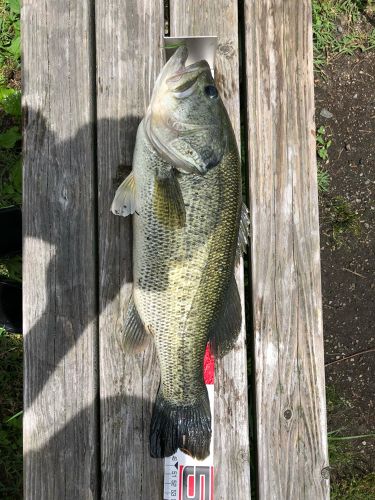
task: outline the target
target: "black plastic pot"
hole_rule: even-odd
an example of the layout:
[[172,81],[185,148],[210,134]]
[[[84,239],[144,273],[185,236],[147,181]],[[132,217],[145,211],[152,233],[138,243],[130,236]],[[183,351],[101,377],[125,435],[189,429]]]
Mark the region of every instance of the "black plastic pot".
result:
[[[11,333],[22,333],[22,285],[15,281],[4,278],[0,278],[0,327],[4,328]],[[19,254],[22,252],[22,213],[20,208],[16,207],[0,208],[0,256]]]
[[22,213],[20,208],[16,207],[0,208],[0,255],[7,255],[15,253],[21,253],[22,249]]
[[11,333],[22,333],[22,285],[19,283],[11,280],[1,279],[0,282],[0,327],[4,328]]

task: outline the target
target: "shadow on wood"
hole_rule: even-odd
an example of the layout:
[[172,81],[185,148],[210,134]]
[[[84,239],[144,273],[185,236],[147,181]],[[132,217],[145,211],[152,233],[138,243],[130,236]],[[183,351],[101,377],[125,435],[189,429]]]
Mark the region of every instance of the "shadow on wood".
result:
[[[86,138],[92,134],[93,124],[80,128],[74,137],[60,139],[57,132],[51,131],[43,114],[28,108],[24,113],[25,127],[25,148],[24,257],[28,267],[25,277],[24,297],[25,311],[25,412],[24,427],[25,473],[28,478],[28,497],[37,497],[41,490],[47,494],[42,498],[58,498],[63,490],[67,498],[89,498],[88,490],[83,497],[79,488],[93,488],[100,476],[99,459],[99,389],[98,316],[107,305],[121,293],[121,287],[128,287],[132,282],[131,218],[123,219],[108,214],[109,223],[118,228],[112,234],[127,234],[120,242],[120,235],[107,245],[118,247],[124,246],[127,259],[122,261],[114,282],[107,283],[105,262],[101,264],[100,275],[97,268],[98,254],[97,243],[98,219],[104,214],[97,214],[97,198],[95,176],[91,177],[92,186],[86,186],[88,168],[85,147]],[[153,396],[152,390],[139,398],[130,396],[125,392],[111,399],[118,405],[108,407],[110,398],[104,398],[108,425],[112,417],[116,421],[111,430],[122,428],[127,440],[126,463],[133,465],[131,446],[132,439],[141,432],[148,432]],[[120,120],[103,120],[97,124],[110,135],[112,130],[121,130],[133,143],[140,118],[126,115]],[[126,174],[124,167],[119,165],[117,174],[113,181],[112,191],[103,194],[110,203],[118,185]],[[142,483],[142,471],[133,471],[121,479]],[[98,301],[99,277],[106,290],[106,301]],[[142,454],[143,462],[151,461],[146,440]],[[118,417],[116,411],[127,406],[126,416]],[[119,468],[111,473],[122,474],[123,470]],[[133,498],[143,498],[137,490]],[[48,470],[54,471],[50,477],[44,473]],[[128,484],[126,491],[133,491],[133,486]],[[125,378],[124,373],[118,372],[119,379]],[[161,467],[161,462],[155,462],[154,467]],[[118,440],[118,436],[112,434],[111,439]],[[61,163],[69,157],[70,163]],[[139,415],[143,416],[142,421],[136,420]],[[127,398],[133,401],[128,407]],[[137,359],[142,363],[142,354]],[[141,431],[133,432],[141,426]]]
[[[25,300],[27,309],[26,320],[30,319],[33,302],[45,299],[45,307],[38,321],[26,324],[25,337],[25,352],[41,353],[32,367],[33,384],[27,384],[27,408],[31,405],[42,390],[53,372],[52,368],[57,366],[64,357],[74,346],[90,322],[97,320],[98,310],[89,305],[86,274],[93,273],[98,280],[97,270],[90,267],[85,270],[87,256],[82,254],[82,243],[86,246],[92,244],[92,254],[97,252],[95,241],[82,241],[81,224],[86,222],[82,218],[80,207],[83,187],[80,183],[79,175],[61,175],[56,186],[50,186],[51,177],[47,171],[45,176],[33,164],[32,153],[28,151],[25,169],[25,185],[33,184],[33,195],[24,206],[24,249],[26,256],[43,242],[45,247],[49,249],[50,257],[47,268],[46,262],[40,262],[44,268],[37,269],[45,278],[45,294],[41,297],[32,290],[26,290]],[[38,151],[38,159],[43,156],[50,170],[67,168],[58,161],[62,150],[76,151],[82,142],[82,138],[93,125],[89,124],[73,138],[61,142],[49,128],[42,114],[28,109],[25,113],[25,139],[28,149]],[[132,283],[132,267],[131,218],[121,218],[112,216],[112,224],[124,226],[129,239],[112,244],[127,245],[126,251],[129,258],[119,269],[121,273],[118,277],[118,286],[112,286],[107,296],[108,302],[117,297],[123,283]],[[125,134],[131,135],[131,140],[135,142],[135,134],[140,121],[138,117],[128,116],[119,121],[111,120],[103,120],[102,126],[108,129],[123,129]],[[127,168],[119,164],[118,175],[113,180],[113,191],[108,193],[108,199],[112,200],[116,189],[126,174]],[[27,141],[29,129],[38,129],[38,142],[31,144]],[[38,180],[28,183],[27,175],[31,175]],[[59,244],[66,239],[70,239],[73,245]],[[38,263],[37,252],[30,256]],[[60,316],[60,307],[63,303],[64,315]],[[88,290],[91,295],[96,295],[96,290]],[[36,219],[35,213],[45,215]],[[100,270],[105,278],[106,269]],[[96,202],[92,199],[94,211]],[[72,245],[76,249],[72,253]],[[87,316],[88,310],[92,314]],[[108,304],[104,303],[102,309]]]
[[[80,469],[72,459],[72,452],[71,447],[67,445],[66,440],[67,436],[75,437],[74,446],[78,448],[83,455],[89,453],[76,429],[83,431],[87,421],[97,410],[96,401],[90,406],[83,408],[69,420],[36,449],[31,450],[25,453],[25,459],[26,463],[40,464],[42,468],[47,467],[51,472],[49,478],[44,477],[43,484],[39,486],[43,492],[43,498],[61,498],[61,494],[65,492],[66,498],[76,499],[87,498],[97,499],[102,498],[109,498],[105,491],[99,492],[99,463],[93,454],[89,473],[90,479],[85,485],[80,479]],[[163,498],[163,484],[162,480],[163,460],[152,459],[160,470],[160,481],[156,488],[149,492],[143,470],[135,470],[131,468],[133,450],[129,447],[123,449],[123,453],[128,456],[128,465],[127,469],[115,471],[117,484],[123,485],[122,491],[131,492],[131,497],[124,493],[119,496],[120,500],[155,498]],[[145,403],[138,398],[130,398],[126,396],[118,396],[100,400],[100,404],[110,407],[118,407],[124,405],[134,408]],[[120,420],[115,424],[119,426],[125,423]],[[69,476],[69,482],[67,482],[66,476]],[[117,439],[115,434],[112,439]]]

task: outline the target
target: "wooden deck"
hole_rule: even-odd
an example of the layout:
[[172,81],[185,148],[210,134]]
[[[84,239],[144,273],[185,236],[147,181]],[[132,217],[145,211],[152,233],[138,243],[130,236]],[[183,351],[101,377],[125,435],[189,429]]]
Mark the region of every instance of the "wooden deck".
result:
[[[22,6],[24,109],[24,317],[25,344],[24,495],[26,500],[137,499],[162,499],[163,462],[149,457],[148,432],[153,402],[160,378],[154,348],[134,357],[123,357],[116,336],[123,319],[132,283],[131,220],[112,216],[109,209],[116,187],[131,167],[136,129],[146,110],[157,74],[163,65],[164,1],[121,0],[31,0]],[[321,307],[318,210],[315,156],[311,18],[310,2],[286,0],[209,0],[202,2],[169,0],[169,35],[217,35],[219,39],[215,75],[242,150],[246,149],[252,225],[251,259],[252,288],[247,299],[253,310],[253,325],[247,325],[247,344],[252,347],[256,402],[257,478],[251,477],[261,500],[328,499],[329,493]],[[245,324],[235,351],[218,363],[215,390],[215,500],[243,500],[250,498],[247,366]],[[245,303],[242,270],[237,276]]]

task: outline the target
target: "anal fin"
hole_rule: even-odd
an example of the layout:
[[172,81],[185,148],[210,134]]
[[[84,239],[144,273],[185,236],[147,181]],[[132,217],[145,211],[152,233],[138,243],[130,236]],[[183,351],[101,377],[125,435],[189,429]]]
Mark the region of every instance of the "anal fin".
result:
[[214,355],[219,358],[222,357],[233,349],[239,335],[241,329],[242,319],[242,311],[239,293],[236,281],[234,275],[233,275],[225,294],[222,306],[211,331],[211,334],[209,339],[211,348]]
[[121,346],[126,353],[139,353],[149,344],[150,336],[147,332],[143,324],[135,305],[134,300],[132,295],[129,302],[124,325],[121,331]]

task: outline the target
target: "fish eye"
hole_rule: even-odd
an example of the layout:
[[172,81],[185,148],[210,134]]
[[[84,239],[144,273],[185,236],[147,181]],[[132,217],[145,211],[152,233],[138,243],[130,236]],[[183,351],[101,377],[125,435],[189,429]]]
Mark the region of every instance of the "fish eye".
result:
[[204,89],[205,94],[209,97],[209,98],[214,99],[218,97],[218,93],[217,88],[213,85],[207,85]]

